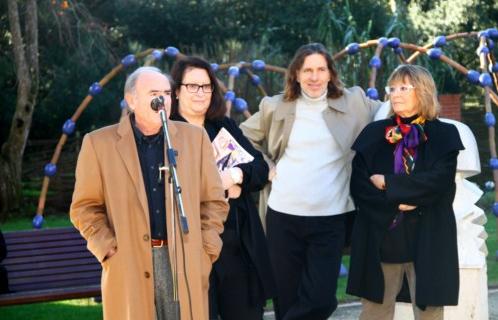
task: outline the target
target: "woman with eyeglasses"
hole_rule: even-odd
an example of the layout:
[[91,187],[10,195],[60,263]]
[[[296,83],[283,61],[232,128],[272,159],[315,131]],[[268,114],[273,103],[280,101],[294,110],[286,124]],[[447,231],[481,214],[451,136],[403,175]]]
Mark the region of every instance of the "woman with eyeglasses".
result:
[[430,73],[423,67],[412,65],[401,65],[390,75],[386,92],[392,108],[392,118],[373,122],[364,129],[351,148],[356,151],[352,165],[351,192],[358,211],[353,231],[350,269],[347,292],[362,298],[362,312],[359,319],[379,320],[393,319],[396,300],[412,302],[415,319],[443,319],[443,306],[458,304],[459,279],[456,228],[452,205],[455,194],[455,176],[458,152],[464,149],[456,127],[438,120],[439,105],[434,81]]
[[204,127],[212,142],[223,127],[241,146],[255,158],[251,162],[229,167],[223,165],[220,175],[230,206],[229,214],[222,233],[223,246],[218,260],[214,263],[210,279],[209,297],[210,319],[237,320],[261,320],[266,300],[274,296],[274,283],[265,236],[251,192],[261,190],[266,183],[269,169],[260,152],[256,150],[244,136],[234,121],[226,116],[226,107],[215,75],[209,63],[198,57],[186,57],[176,61],[172,68],[171,75],[175,84],[172,100],[171,120],[185,121],[191,124]]

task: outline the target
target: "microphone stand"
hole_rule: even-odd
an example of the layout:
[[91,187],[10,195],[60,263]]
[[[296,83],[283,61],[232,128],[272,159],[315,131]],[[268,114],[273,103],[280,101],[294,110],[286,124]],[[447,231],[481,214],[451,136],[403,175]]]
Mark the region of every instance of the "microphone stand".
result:
[[[182,191],[177,174],[176,167],[176,152],[172,146],[169,134],[166,112],[164,106],[164,98],[161,96],[151,100],[151,107],[154,111],[158,111],[161,119],[167,158],[168,158],[168,164],[170,191],[171,200],[174,202],[173,207],[173,211],[176,211],[177,215],[173,212],[171,213],[173,232],[172,240],[173,252],[172,270],[173,280],[173,299],[175,303],[175,314],[171,316],[175,319],[180,320],[181,316],[178,289],[178,277],[176,229],[176,221],[175,216],[177,217],[180,223],[182,232],[180,236],[182,240],[182,253],[183,251],[183,235],[189,233],[188,223],[183,204]],[[187,289],[189,297],[190,313],[192,317],[190,294],[189,286],[187,281]]]
[[170,178],[172,180],[174,193],[179,216],[180,223],[183,234],[188,234],[189,230],[188,223],[183,204],[182,191],[177,174],[176,167],[176,151],[172,147],[168,129],[167,118],[164,108],[159,110],[159,114],[161,119],[165,143],[166,143],[168,163]]

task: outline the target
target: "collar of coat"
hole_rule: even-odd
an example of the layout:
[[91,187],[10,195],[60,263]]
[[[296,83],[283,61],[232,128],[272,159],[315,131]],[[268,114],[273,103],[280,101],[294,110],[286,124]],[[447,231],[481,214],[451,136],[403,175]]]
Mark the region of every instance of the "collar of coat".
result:
[[[283,120],[286,116],[291,115],[295,115],[296,109],[297,100],[292,101],[283,101],[281,107],[275,109],[275,120]],[[342,113],[346,113],[348,109],[344,93],[342,96],[336,99],[327,98],[328,108],[338,111]],[[348,89],[342,89],[345,91]]]
[[[464,150],[465,149],[461,141],[457,128],[452,124],[442,122],[438,119],[433,120],[427,120],[424,126],[424,131],[426,134],[428,139],[425,147],[432,160],[436,160],[448,153],[454,151]],[[383,144],[389,144],[385,138],[385,128],[394,123],[393,117],[388,119],[380,120],[371,123],[365,127],[353,144],[352,149],[364,155],[372,155],[379,150],[379,146]]]
[[[122,138],[128,136],[129,134],[133,135],[133,131],[130,116],[131,118],[131,114],[129,114],[122,117],[121,118],[118,127],[118,135]],[[167,121],[168,126],[168,130],[170,137],[176,135],[177,129],[173,121]],[[158,116],[159,118],[159,113]]]

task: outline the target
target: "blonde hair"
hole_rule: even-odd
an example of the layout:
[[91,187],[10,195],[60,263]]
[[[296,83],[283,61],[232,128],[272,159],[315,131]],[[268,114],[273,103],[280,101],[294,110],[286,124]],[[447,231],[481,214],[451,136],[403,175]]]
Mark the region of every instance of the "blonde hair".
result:
[[389,87],[396,82],[401,83],[410,82],[414,87],[414,91],[419,105],[417,106],[419,115],[428,120],[432,120],[438,117],[440,110],[440,105],[437,96],[437,89],[432,76],[428,70],[423,67],[416,65],[403,64],[398,66],[389,77],[387,82]]

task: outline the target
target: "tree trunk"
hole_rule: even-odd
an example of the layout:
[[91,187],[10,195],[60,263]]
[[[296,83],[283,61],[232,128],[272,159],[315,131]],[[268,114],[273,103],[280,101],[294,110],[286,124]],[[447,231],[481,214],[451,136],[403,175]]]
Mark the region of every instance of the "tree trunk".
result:
[[1,147],[0,156],[0,221],[4,219],[8,212],[19,211],[21,198],[21,182],[22,160],[31,125],[34,108],[38,92],[39,73],[38,52],[38,35],[37,4],[36,0],[25,0],[26,6],[21,9],[24,14],[24,36],[22,35],[20,22],[18,0],[8,0],[8,9],[9,25],[12,36],[12,44],[17,80],[17,94],[16,107],[8,137],[6,141]]
[[4,220],[7,216],[8,213],[12,213],[19,212],[20,208],[21,190],[20,165],[17,166],[13,165],[12,161],[7,161],[1,157],[0,159],[0,208],[2,209],[2,213],[1,220]]

